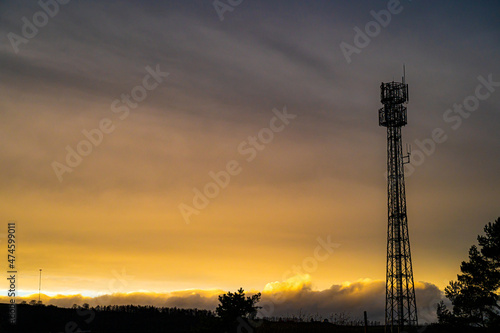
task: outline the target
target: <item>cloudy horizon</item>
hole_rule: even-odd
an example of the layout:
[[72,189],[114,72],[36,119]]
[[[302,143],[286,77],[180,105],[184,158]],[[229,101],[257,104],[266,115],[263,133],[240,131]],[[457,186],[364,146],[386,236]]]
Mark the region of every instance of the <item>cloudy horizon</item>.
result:
[[[313,290],[310,276],[306,274],[293,276],[285,281],[268,283],[262,290],[255,290],[245,291],[247,296],[261,291],[262,297],[258,305],[262,307],[258,313],[258,317],[273,318],[315,318],[315,320],[331,319],[336,315],[345,314],[352,320],[361,320],[365,310],[369,313],[369,321],[383,323],[385,314],[385,281],[374,281],[367,279],[339,285],[332,285],[329,289],[319,290]],[[164,293],[140,291],[125,293],[118,292],[94,296],[84,296],[80,294],[70,295],[56,295],[50,296],[43,294],[39,297],[44,304],[69,308],[86,304],[92,307],[114,305],[132,305],[195,309],[202,309],[214,311],[219,303],[218,296],[227,292],[223,290],[198,290],[194,289]],[[436,322],[436,305],[445,298],[437,286],[426,283],[416,283],[416,296],[419,303],[419,319],[421,324]],[[32,294],[19,298],[19,303],[23,301],[27,302],[38,301],[39,294]],[[0,295],[0,302],[8,302],[8,298]]]

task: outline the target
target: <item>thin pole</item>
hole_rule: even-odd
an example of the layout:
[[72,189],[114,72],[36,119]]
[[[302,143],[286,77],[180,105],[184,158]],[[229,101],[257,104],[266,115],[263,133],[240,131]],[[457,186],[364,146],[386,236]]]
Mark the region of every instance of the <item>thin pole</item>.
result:
[[39,284],[39,299],[38,303],[40,303],[41,299],[40,301],[41,291],[41,279],[42,269],[40,269]]

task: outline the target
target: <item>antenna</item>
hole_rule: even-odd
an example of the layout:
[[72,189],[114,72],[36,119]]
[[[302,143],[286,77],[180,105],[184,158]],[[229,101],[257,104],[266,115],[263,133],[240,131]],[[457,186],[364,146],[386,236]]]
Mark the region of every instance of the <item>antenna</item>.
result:
[[41,281],[42,269],[38,270],[40,271],[39,282],[39,299],[38,303],[41,303],[40,297],[41,295]]
[[[408,144],[407,142],[406,147],[406,155],[401,157],[403,158],[403,164],[408,164],[410,163],[411,149],[411,144]],[[407,159],[406,161],[404,160]]]
[[405,103],[408,103],[409,101],[409,92],[408,85],[405,83],[406,79],[406,74],[405,65],[403,62],[403,72],[402,83],[404,88],[404,92],[403,92],[405,96]]

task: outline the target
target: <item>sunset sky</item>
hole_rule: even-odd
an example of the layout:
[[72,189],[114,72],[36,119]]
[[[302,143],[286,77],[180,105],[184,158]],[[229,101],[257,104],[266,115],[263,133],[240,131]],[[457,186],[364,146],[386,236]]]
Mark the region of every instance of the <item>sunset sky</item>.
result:
[[[407,170],[406,185],[409,228],[418,306],[429,310],[449,280],[456,278],[460,264],[486,223],[500,217],[500,130],[500,27],[498,3],[491,1],[266,1],[256,0],[232,1],[234,5],[214,6],[214,1],[41,1],[0,1],[0,195],[1,247],[6,255],[5,237],[8,221],[16,220],[18,288],[24,296],[38,292],[38,271],[43,268],[42,293],[69,307],[86,297],[108,297],[105,303],[136,302],[173,306],[214,308],[217,293],[240,288],[251,291],[287,291],[289,301],[276,313],[310,312],[383,310],[387,228],[386,157],[386,129],[377,125],[381,82],[400,80],[404,63],[409,87],[408,124],[403,130],[403,141],[412,145],[412,163]],[[5,301],[8,287],[3,283],[0,301]],[[0,266],[6,273],[8,264],[4,259]]]

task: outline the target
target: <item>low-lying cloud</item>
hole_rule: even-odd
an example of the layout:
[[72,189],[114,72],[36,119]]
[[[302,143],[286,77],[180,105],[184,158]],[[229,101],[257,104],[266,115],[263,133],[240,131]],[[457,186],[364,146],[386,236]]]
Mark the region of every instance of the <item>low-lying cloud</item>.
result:
[[[306,317],[323,318],[331,318],[334,314],[345,313],[352,319],[362,319],[363,311],[367,311],[369,320],[383,323],[385,307],[385,281],[365,279],[334,285],[324,290],[313,290],[310,275],[297,275],[285,281],[268,283],[262,290],[261,306],[260,315],[267,317],[289,317],[302,315]],[[43,294],[41,298],[43,303],[64,307],[87,303],[91,306],[124,305],[145,305],[161,307],[196,308],[200,309],[215,310],[218,303],[218,295],[227,292],[222,290],[184,290],[164,293],[148,292],[114,293],[92,297],[77,295],[58,295],[51,297]],[[419,282],[416,285],[416,292],[419,322],[424,323],[434,322],[436,318],[436,304],[443,298],[443,294],[435,284]],[[28,301],[38,299],[38,294],[18,298],[17,302]],[[6,296],[0,296],[0,302],[9,302]],[[248,295],[259,291],[251,290]]]

